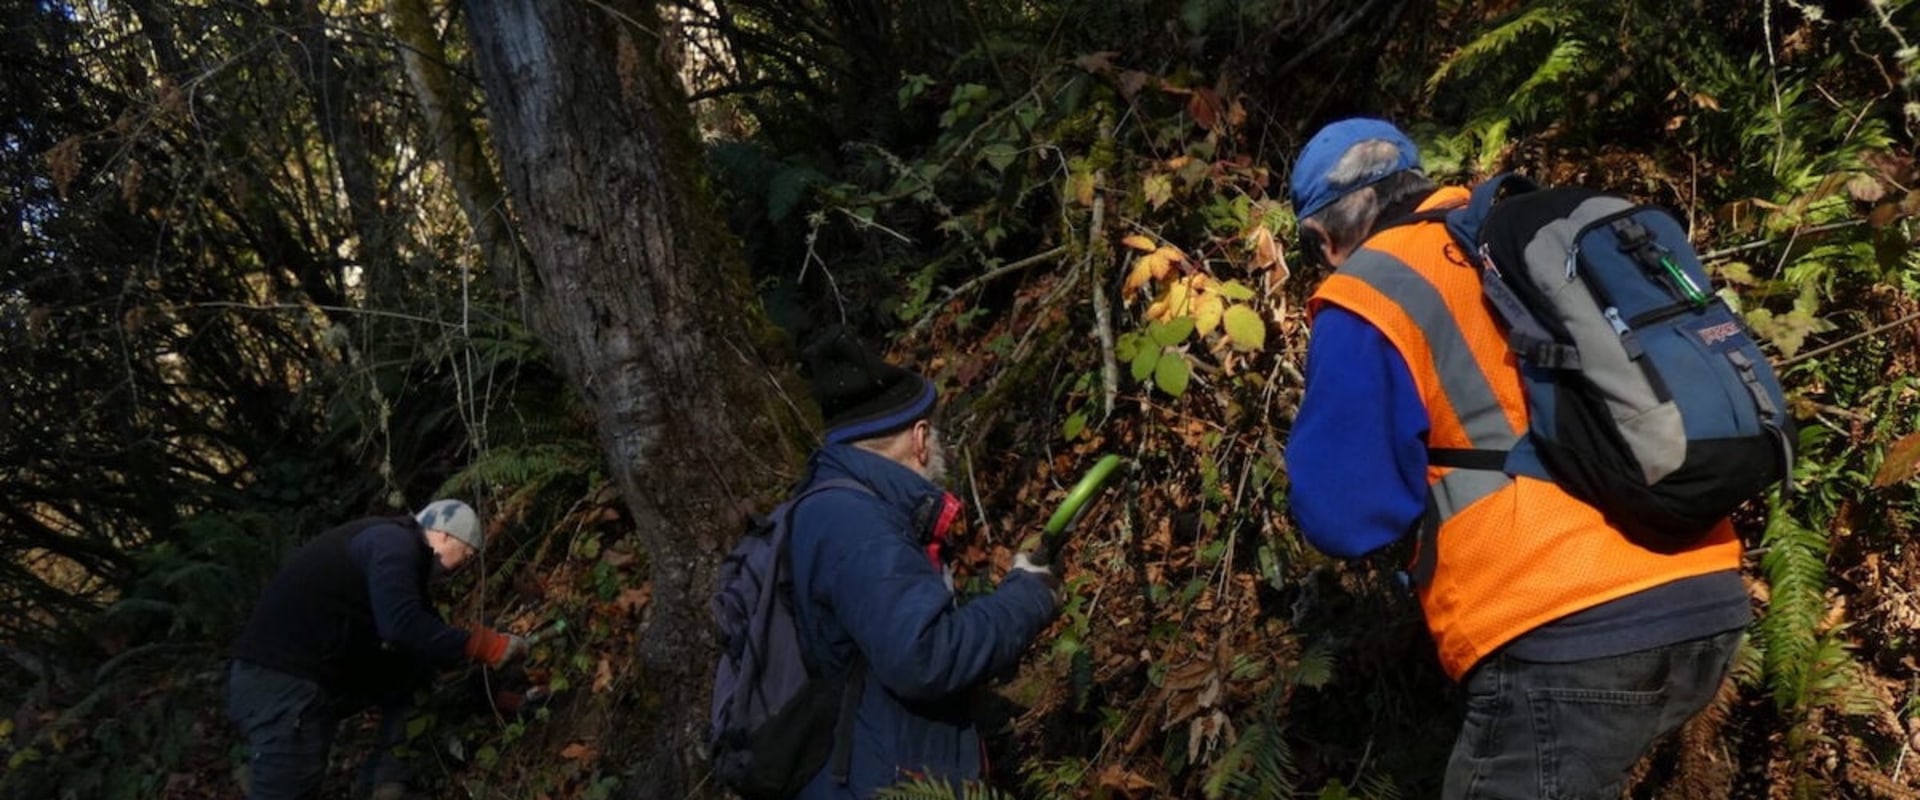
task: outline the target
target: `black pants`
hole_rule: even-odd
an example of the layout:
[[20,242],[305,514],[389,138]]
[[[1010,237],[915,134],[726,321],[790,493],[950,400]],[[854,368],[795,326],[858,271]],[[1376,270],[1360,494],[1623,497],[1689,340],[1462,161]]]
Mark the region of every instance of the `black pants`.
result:
[[[349,708],[314,682],[237,659],[229,665],[228,714],[248,742],[248,800],[312,800],[319,797],[337,727]],[[412,776],[397,751],[406,744],[407,693],[396,693],[393,698],[380,704],[382,721],[378,748],[361,769],[357,791],[361,795],[382,782],[404,783]]]
[[1443,797],[1447,800],[1470,798],[1561,799],[1620,798],[1626,774],[1659,737],[1679,727],[1712,700],[1725,677],[1743,636],[1737,630],[1612,657],[1567,663],[1531,662],[1495,654],[1469,674],[1465,687],[1469,693],[1467,713],[1448,766]]

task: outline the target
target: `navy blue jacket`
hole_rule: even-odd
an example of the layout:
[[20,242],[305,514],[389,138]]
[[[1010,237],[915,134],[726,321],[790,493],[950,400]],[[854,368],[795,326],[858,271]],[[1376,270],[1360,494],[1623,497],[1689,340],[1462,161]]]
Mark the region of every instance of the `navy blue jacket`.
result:
[[978,778],[982,771],[982,749],[970,712],[969,691],[1017,663],[1022,652],[1057,613],[1049,588],[1035,574],[1011,571],[994,592],[957,606],[942,572],[931,565],[912,522],[918,505],[941,496],[942,490],[908,468],[882,456],[847,445],[830,445],[814,455],[811,481],[848,477],[871,488],[873,495],[850,489],[822,491],[797,506],[790,542],[797,620],[808,661],[822,674],[843,674],[857,651],[868,662],[868,673],[854,722],[849,786],[838,786],[826,769],[801,793],[801,798],[868,798],[878,789],[916,775],[951,781]]

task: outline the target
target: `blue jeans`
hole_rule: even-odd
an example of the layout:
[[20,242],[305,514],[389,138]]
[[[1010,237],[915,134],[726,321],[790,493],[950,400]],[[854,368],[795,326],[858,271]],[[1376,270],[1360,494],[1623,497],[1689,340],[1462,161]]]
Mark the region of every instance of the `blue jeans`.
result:
[[[319,798],[336,730],[347,708],[312,681],[236,659],[229,667],[228,714],[248,743],[248,800],[315,800]],[[382,722],[378,747],[361,770],[356,792],[363,795],[382,782],[406,783],[411,774],[396,752],[406,743],[406,702],[397,699],[382,705]]]
[[1715,697],[1741,641],[1743,631],[1737,630],[1617,656],[1567,663],[1527,662],[1496,653],[1474,669],[1465,682],[1468,698],[1465,722],[1453,749],[1445,777],[1444,800],[1492,798],[1537,799],[1620,798],[1625,777],[1658,738],[1679,727]]

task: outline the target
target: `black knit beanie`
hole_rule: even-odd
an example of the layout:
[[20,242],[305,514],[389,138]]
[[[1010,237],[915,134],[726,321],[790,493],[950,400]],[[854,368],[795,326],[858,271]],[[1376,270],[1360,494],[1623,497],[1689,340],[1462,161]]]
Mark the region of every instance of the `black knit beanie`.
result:
[[825,443],[830,444],[850,442],[893,433],[931,414],[938,396],[931,382],[919,374],[881,360],[844,329],[835,328],[803,352],[803,365],[826,426]]

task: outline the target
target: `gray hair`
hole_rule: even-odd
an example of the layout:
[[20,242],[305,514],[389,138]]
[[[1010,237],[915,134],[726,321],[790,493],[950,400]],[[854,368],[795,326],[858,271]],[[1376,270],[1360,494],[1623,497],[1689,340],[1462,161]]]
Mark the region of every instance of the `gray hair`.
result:
[[[1324,230],[1329,248],[1338,251],[1358,246],[1371,233],[1382,211],[1395,204],[1433,191],[1437,185],[1418,170],[1402,170],[1390,174],[1369,185],[1351,191],[1310,217]],[[1393,166],[1401,158],[1397,145],[1385,140],[1368,140],[1356,144],[1346,151],[1326,177],[1327,184],[1338,186],[1360,182]]]
[[[869,437],[849,442],[853,446],[903,464],[908,464],[911,457],[911,441],[914,424],[895,432]],[[930,424],[928,434],[929,460],[923,475],[931,482],[938,483],[946,476],[946,454],[939,427]]]

